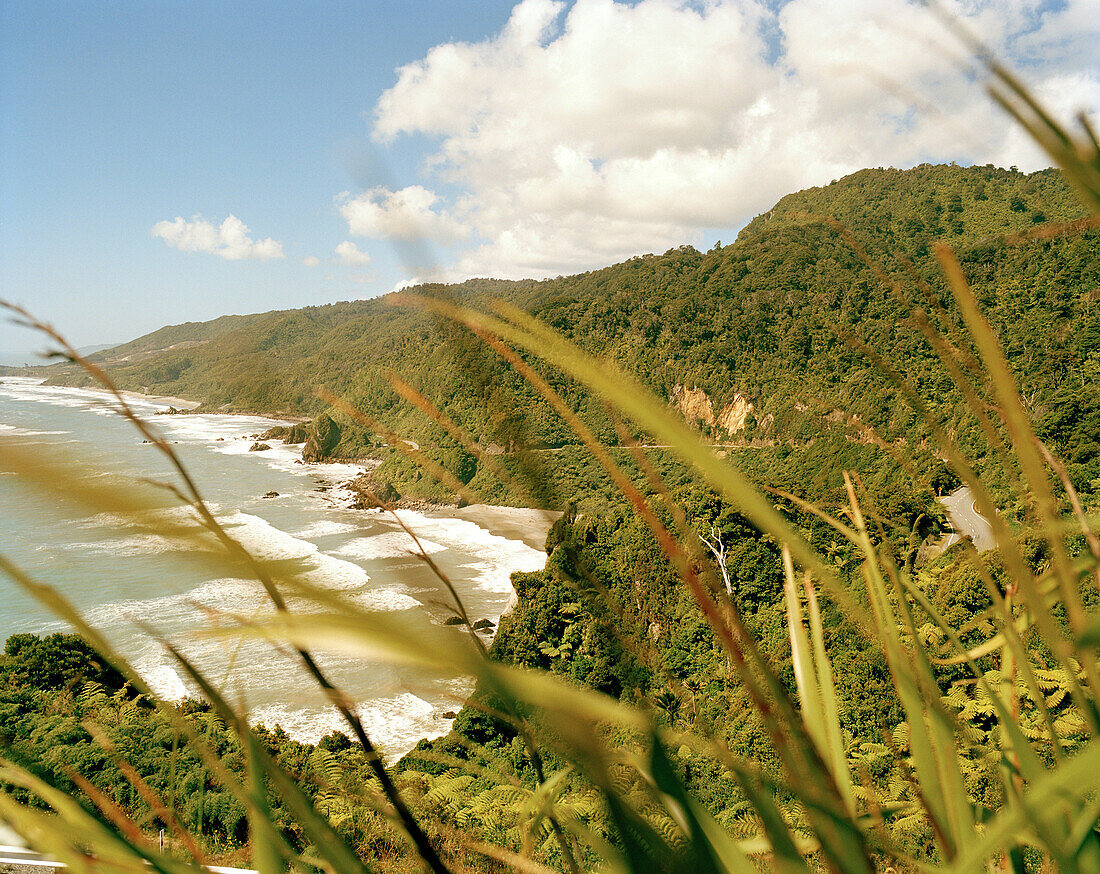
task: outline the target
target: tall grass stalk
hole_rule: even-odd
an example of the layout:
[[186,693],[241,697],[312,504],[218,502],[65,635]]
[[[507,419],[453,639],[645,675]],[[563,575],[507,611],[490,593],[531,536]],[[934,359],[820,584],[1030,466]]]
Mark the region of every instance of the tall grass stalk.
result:
[[[847,505],[835,515],[780,492],[765,493],[729,458],[721,458],[659,396],[514,307],[501,303],[488,313],[445,298],[404,295],[401,300],[471,329],[557,411],[647,526],[713,631],[772,744],[780,768],[774,774],[737,758],[714,737],[664,724],[651,708],[635,707],[548,674],[496,664],[475,634],[457,592],[402,520],[417,550],[439,580],[463,624],[430,649],[389,617],[359,609],[287,568],[253,558],[220,524],[171,446],[133,412],[106,374],[23,310],[7,305],[16,318],[44,333],[111,392],[119,412],[167,457],[178,479],[164,489],[95,489],[59,456],[32,456],[10,440],[0,440],[0,466],[36,488],[138,521],[160,500],[190,507],[195,525],[145,521],[147,530],[193,541],[197,559],[231,577],[246,572],[262,583],[275,609],[273,615],[225,617],[203,635],[292,645],[304,669],[343,717],[370,766],[377,789],[372,802],[407,843],[409,858],[435,873],[462,869],[440,849],[446,840],[498,869],[633,872],[829,871],[864,874],[885,868],[958,872],[1025,869],[1025,859],[1066,872],[1100,873],[1100,673],[1096,661],[1100,622],[1083,607],[1081,579],[1100,579],[1100,542],[1060,462],[1036,439],[1007,361],[952,252],[941,245],[935,253],[966,328],[965,337],[945,337],[922,310],[915,317],[1028,506],[1022,529],[1000,512],[992,492],[914,387],[867,348],[926,425],[990,522],[1009,584],[999,591],[986,556],[970,551],[970,561],[990,586],[992,635],[976,647],[937,612],[906,562],[893,554],[859,478],[845,474]],[[346,696],[328,679],[312,653],[321,650],[462,674],[492,695],[500,717],[516,727],[538,779],[532,789],[491,758],[445,761],[454,776],[475,775],[511,799],[523,832],[514,845],[497,844],[417,818]],[[795,680],[793,693],[747,625],[680,510],[667,525],[609,452],[532,364],[537,361],[589,388],[625,424],[665,447],[782,549],[786,619]],[[0,571],[81,633],[183,736],[248,814],[252,864],[265,874],[289,870],[375,871],[265,748],[243,712],[168,640],[163,646],[239,740],[246,768],[231,772],[174,706],[158,699],[124,658],[58,593],[0,557]],[[0,761],[0,781],[35,795],[43,804],[34,808],[0,792],[0,817],[35,847],[79,870],[184,872],[204,861],[200,837],[173,823],[183,853],[163,854],[146,839],[148,833],[82,777],[76,782],[101,816],[11,761]],[[884,657],[905,718],[889,739],[897,785],[892,797],[874,782],[844,734],[845,718],[826,641],[825,603],[850,621]],[[1100,150],[1088,122],[1077,139],[1062,129],[1009,73],[983,54],[994,77],[994,95],[1049,153],[1100,217]],[[999,758],[1000,810],[981,810],[966,788],[967,729],[957,714],[958,696],[943,695],[934,671],[944,665],[963,666],[996,725],[984,751]],[[709,756],[736,782],[758,827],[755,836],[735,838],[715,820],[671,763],[668,750],[684,746]],[[858,551],[860,585],[852,586],[776,506],[776,496],[823,520]],[[381,434],[455,493],[477,498],[449,472],[338,397],[324,394],[331,404]],[[472,453],[480,452],[471,436],[397,376],[393,386]],[[273,797],[289,808],[309,841],[305,850],[292,846],[272,818]],[[933,853],[916,857],[901,838],[902,824],[919,823],[933,834]],[[1020,545],[1025,533],[1042,537],[1053,560],[1041,573],[1030,568]],[[1073,702],[1055,714],[1044,690],[1055,674]],[[1089,555],[1075,561],[1065,543],[1075,529],[1084,533]],[[662,813],[658,816],[622,784],[624,768]],[[676,504],[651,470],[647,472],[666,506]],[[1025,726],[1020,701],[1033,704],[1037,721]],[[581,781],[592,805],[565,791]],[[1037,641],[1053,654],[1053,667],[1039,662]],[[149,793],[134,769],[124,770],[139,793]],[[550,774],[543,761],[551,754],[566,766]],[[886,290],[899,293],[899,281],[880,272]],[[310,610],[291,609],[291,596],[310,604]],[[978,386],[992,386],[992,406]],[[1067,525],[1062,494],[1074,513]]]

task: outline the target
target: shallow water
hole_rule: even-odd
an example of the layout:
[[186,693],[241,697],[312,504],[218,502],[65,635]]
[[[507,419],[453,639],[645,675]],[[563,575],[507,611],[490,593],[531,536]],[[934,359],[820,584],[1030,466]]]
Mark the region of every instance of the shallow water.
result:
[[[158,643],[136,626],[145,623],[180,644],[190,659],[236,700],[246,701],[255,721],[281,724],[292,736],[312,742],[342,724],[292,658],[259,641],[227,644],[196,635],[219,614],[252,615],[268,610],[266,595],[255,580],[213,577],[204,563],[184,559],[179,542],[149,534],[108,513],[93,514],[31,490],[12,475],[0,476],[0,551],[39,581],[55,586],[116,644],[160,694],[177,698],[191,692]],[[253,435],[278,422],[261,417],[214,415],[153,416],[166,405],[142,398],[133,402],[134,411],[148,417],[178,452],[215,514],[237,540],[260,558],[296,560],[311,582],[414,627],[428,615],[437,622],[446,616],[445,597],[426,565],[410,553],[412,542],[393,519],[376,512],[352,510],[338,484],[359,472],[351,465],[302,465],[299,448],[273,443],[270,451],[249,453]],[[59,448],[108,476],[171,479],[166,459],[110,408],[103,392],[41,386],[36,379],[0,378],[0,437],[47,450]],[[458,709],[469,690],[465,681],[402,667],[326,655],[324,667],[355,703],[377,743],[391,758],[410,749],[418,739],[443,733],[450,726],[442,713]],[[402,519],[453,582],[472,617],[497,619],[511,594],[510,573],[541,568],[546,556],[521,542],[500,537],[469,521],[401,510]],[[0,576],[0,637],[22,631],[49,632],[65,627]]]

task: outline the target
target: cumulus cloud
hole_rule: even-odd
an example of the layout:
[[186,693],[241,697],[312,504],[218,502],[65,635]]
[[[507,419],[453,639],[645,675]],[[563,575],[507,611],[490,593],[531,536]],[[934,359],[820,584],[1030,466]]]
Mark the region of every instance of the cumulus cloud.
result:
[[[922,161],[990,162],[1033,169],[1049,163],[989,100],[955,37],[917,0],[790,0],[778,7],[753,0],[646,0],[630,5],[609,0],[523,0],[500,32],[479,43],[444,43],[397,71],[397,81],[376,104],[373,133],[383,144],[418,136],[437,144],[426,169],[457,195],[446,199],[421,185],[342,196],[339,206],[354,236],[452,243],[469,239],[451,266],[464,275],[542,276],[605,264],[616,259],[699,239],[707,229],[736,228],[789,191],[820,184],[865,166],[909,166]],[[1100,0],[946,0],[947,10],[1011,64],[1064,116],[1074,109],[1100,109]]]
[[317,267],[320,263],[320,259],[316,256],[311,255],[303,258],[301,263],[305,266],[310,267]]
[[436,242],[451,242],[469,235],[468,229],[445,211],[434,208],[440,199],[435,193],[419,185],[414,185],[393,192],[383,187],[377,187],[355,197],[346,192],[338,196],[337,200],[341,214],[347,220],[351,234],[365,237],[406,241],[425,240]]
[[162,238],[169,246],[187,252],[200,252],[217,255],[228,260],[254,259],[259,260],[280,259],[284,257],[281,243],[270,238],[254,242],[248,235],[250,229],[237,217],[231,214],[217,227],[197,214],[189,221],[177,216],[173,221],[162,221],[155,224],[151,231],[153,236]]
[[347,241],[343,241],[336,246],[334,251],[339,260],[345,265],[354,266],[363,266],[370,262],[371,259],[368,253],[360,251],[354,242]]

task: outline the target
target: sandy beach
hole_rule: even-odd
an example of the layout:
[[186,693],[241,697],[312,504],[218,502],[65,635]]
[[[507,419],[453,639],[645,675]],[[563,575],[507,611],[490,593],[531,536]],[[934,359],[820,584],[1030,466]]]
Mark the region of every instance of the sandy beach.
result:
[[[431,510],[430,515],[441,518],[456,518],[471,522],[495,535],[509,539],[521,541],[533,549],[542,551],[550,528],[563,514],[559,511],[554,511],[494,505],[476,504],[461,508],[440,508]],[[179,410],[191,410],[199,406],[201,402],[170,396],[151,395],[122,390],[123,397],[173,407]]]
[[443,518],[457,518],[472,522],[498,536],[521,541],[532,548],[540,551],[544,549],[546,538],[550,528],[563,514],[559,511],[553,511],[505,506],[477,504],[461,508],[443,508],[431,511],[431,515]]
[[131,391],[119,391],[124,398],[131,399],[173,407],[178,410],[190,410],[200,406],[200,402],[169,396],[165,396],[149,395]]

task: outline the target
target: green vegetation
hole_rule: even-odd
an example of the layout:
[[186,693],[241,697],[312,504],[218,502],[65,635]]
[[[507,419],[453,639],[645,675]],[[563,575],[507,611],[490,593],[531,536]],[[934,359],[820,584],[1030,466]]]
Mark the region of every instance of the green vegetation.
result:
[[[579,275],[538,282],[471,281],[458,286],[426,286],[420,291],[477,307],[497,299],[519,306],[584,349],[609,360],[661,397],[669,397],[677,385],[704,389],[716,413],[738,393],[753,405],[740,431],[702,425],[717,442],[806,442],[826,433],[916,443],[928,439],[927,426],[856,343],[864,343],[885,358],[922,393],[980,462],[985,441],[953,379],[925,339],[913,312],[917,306],[949,342],[970,353],[954,301],[929,249],[931,239],[950,240],[1019,380],[1021,392],[1043,436],[1068,460],[1076,487],[1089,492],[1100,468],[1090,416],[1100,415],[1097,346],[1100,329],[1100,263],[1095,232],[1002,245],[1001,237],[1031,230],[1038,216],[1047,222],[1078,219],[1084,212],[1057,171],[1024,174],[995,168],[923,165],[912,170],[863,170],[825,187],[790,195],[745,228],[735,243],[703,254],[687,247]],[[393,391],[390,375],[397,372],[481,446],[549,448],[578,444],[577,436],[530,384],[476,338],[390,297],[166,329],[98,357],[122,387],[200,399],[206,408],[311,415],[326,408],[314,391],[318,385],[351,403],[365,418],[358,424],[343,416],[338,456],[358,458],[374,452],[377,423],[426,447],[460,448],[430,417]],[[620,439],[601,402],[584,386],[528,358],[602,442]],[[419,497],[454,497],[416,489],[415,473],[393,470],[394,485]],[[492,499],[522,505],[530,497],[496,484]],[[127,361],[133,352],[185,343],[194,344]],[[68,369],[57,380],[88,379]]]
[[[188,871],[178,860],[240,853],[266,874],[286,870],[733,872],[1026,871],[1100,872],[1100,542],[1093,530],[1099,502],[1095,223],[997,242],[986,237],[1078,215],[1056,175],[955,167],[858,173],[829,187],[788,198],[728,247],[704,254],[685,249],[554,282],[427,289],[411,311],[358,303],[360,324],[317,310],[277,315],[197,350],[160,391],[207,385],[207,401],[321,410],[305,387],[325,373],[335,417],[307,428],[317,447],[388,444],[388,477],[440,490],[577,502],[550,532],[546,570],[514,577],[519,598],[487,656],[456,599],[457,627],[427,639],[301,579],[292,568],[255,561],[234,544],[186,481],[178,495],[203,524],[195,543],[228,574],[251,573],[268,589],[273,611],[212,634],[266,639],[294,649],[317,684],[328,686],[311,650],[332,649],[465,674],[479,685],[448,737],[423,743],[392,770],[382,767],[359,720],[335,694],[350,730],[309,748],[256,728],[179,653],[168,651],[205,696],[203,705],[157,703],[127,663],[56,594],[0,559],[4,571],[74,626],[118,672],[80,670],[87,645],[71,638],[15,638],[0,668],[2,706],[21,708],[5,742],[0,813],[46,850],[78,865],[91,848],[108,867]],[[1100,148],[1088,127],[1078,143],[1047,119],[1008,75],[995,69],[1004,100],[1062,165],[1070,182],[1100,216]],[[930,496],[963,481],[992,526],[997,548],[979,555],[965,539],[935,559],[923,547],[940,526]],[[86,472],[73,465],[52,472],[12,453],[3,466],[50,493],[66,490],[142,525],[142,502],[121,488],[107,496],[73,487]],[[698,387],[716,407],[753,402],[748,431],[720,450]],[[155,852],[144,836],[163,822],[176,834],[170,854]],[[159,357],[115,370],[130,385],[171,359]],[[827,209],[857,236],[809,217]],[[930,244],[921,234],[947,236],[960,252]],[[134,422],[171,459],[171,447]],[[285,592],[310,605],[291,612]]]

